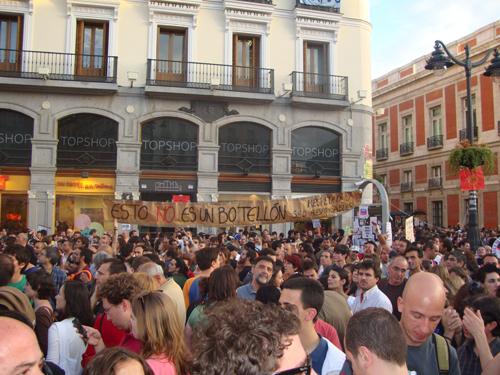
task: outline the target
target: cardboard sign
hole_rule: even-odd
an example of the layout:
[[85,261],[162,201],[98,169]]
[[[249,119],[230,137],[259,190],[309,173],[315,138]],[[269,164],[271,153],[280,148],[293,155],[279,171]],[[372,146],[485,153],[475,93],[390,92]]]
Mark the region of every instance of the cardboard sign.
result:
[[413,242],[415,241],[414,230],[414,220],[413,215],[405,220],[405,237],[408,241]]
[[329,218],[343,212],[350,210],[359,205],[361,198],[361,191],[353,192],[322,194],[304,198],[210,203],[173,203],[119,200],[104,200],[105,210],[105,220],[112,221],[116,219],[121,223],[125,223],[159,227],[172,226],[204,225],[210,227],[247,226],[264,224],[283,223],[298,221],[306,221],[314,219]]
[[387,222],[386,225],[386,233],[387,239],[386,241],[388,246],[391,247],[392,247],[393,237],[392,230],[392,226],[390,222]]

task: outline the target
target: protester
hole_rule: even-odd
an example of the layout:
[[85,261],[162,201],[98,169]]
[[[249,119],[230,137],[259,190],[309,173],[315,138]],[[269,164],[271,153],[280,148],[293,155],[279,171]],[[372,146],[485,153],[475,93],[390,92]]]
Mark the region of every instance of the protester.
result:
[[405,257],[398,255],[391,259],[388,269],[388,278],[380,280],[378,283],[378,287],[389,299],[392,305],[392,312],[398,321],[401,315],[397,308],[397,304],[398,298],[402,296],[406,281],[406,274],[409,268],[408,262]]
[[385,309],[392,313],[392,304],[388,297],[378,288],[377,283],[379,281],[381,274],[380,266],[373,260],[369,259],[359,263],[358,280],[358,285],[359,289],[356,293],[355,299],[352,303],[351,308],[354,314],[355,313],[369,307],[380,307]]
[[271,257],[263,256],[258,258],[252,268],[252,281],[249,283],[238,288],[236,292],[239,298],[246,299],[254,300],[257,292],[260,287],[267,284],[270,280],[273,274],[274,267],[274,263]]
[[135,353],[118,347],[106,349],[97,355],[93,359],[86,368],[83,374],[86,375],[120,375],[124,374],[145,375],[154,375],[153,371],[142,357]]

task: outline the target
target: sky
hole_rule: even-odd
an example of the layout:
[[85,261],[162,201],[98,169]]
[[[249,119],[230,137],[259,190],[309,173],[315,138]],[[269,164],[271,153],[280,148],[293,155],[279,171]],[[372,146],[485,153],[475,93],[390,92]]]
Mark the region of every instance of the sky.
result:
[[490,23],[500,19],[500,0],[370,0],[371,6],[371,22],[373,27],[372,42],[372,78],[374,79],[423,55],[428,55],[432,52],[435,39],[441,40],[446,44],[454,41]]

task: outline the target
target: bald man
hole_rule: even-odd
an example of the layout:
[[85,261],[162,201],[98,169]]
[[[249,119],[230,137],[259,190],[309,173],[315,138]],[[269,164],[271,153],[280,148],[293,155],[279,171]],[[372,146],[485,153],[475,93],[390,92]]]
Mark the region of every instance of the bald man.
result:
[[0,374],[19,375],[23,374],[32,375],[42,375],[41,366],[43,363],[43,355],[38,344],[34,331],[25,324],[17,320],[7,317],[0,317],[0,350]]
[[436,337],[433,333],[441,319],[445,309],[446,293],[443,283],[437,275],[425,272],[421,272],[412,275],[406,284],[402,297],[398,298],[398,309],[401,314],[400,324],[408,346],[407,355],[407,365],[409,371],[416,371],[416,375],[440,375],[440,367],[437,360],[437,342],[443,342],[445,351],[449,353],[447,364],[449,368],[448,375],[460,375],[456,350],[441,337]]

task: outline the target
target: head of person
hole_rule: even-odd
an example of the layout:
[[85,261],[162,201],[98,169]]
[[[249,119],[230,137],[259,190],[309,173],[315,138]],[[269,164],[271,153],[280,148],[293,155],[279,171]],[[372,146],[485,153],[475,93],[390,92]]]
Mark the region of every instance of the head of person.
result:
[[342,267],[345,265],[350,254],[350,250],[348,246],[344,244],[338,244],[337,246],[336,244],[333,254],[333,259],[332,263]]
[[219,257],[219,250],[214,247],[206,247],[196,252],[196,262],[198,267],[201,271],[205,271],[211,269],[215,269],[220,266]]
[[167,270],[169,274],[182,274],[186,275],[188,268],[186,264],[182,258],[180,257],[174,257],[169,261]]
[[394,241],[394,245],[395,249],[400,255],[404,255],[406,251],[410,246],[411,245],[410,241],[407,240],[403,238],[397,239],[399,240]]
[[489,295],[493,296],[497,296],[497,291],[500,285],[500,271],[495,265],[491,264],[486,264],[478,270],[476,274],[476,278],[483,286]]
[[286,255],[284,264],[285,270],[285,274],[290,275],[296,273],[300,273],[302,270],[302,258],[297,254]]
[[325,267],[329,266],[333,264],[333,252],[329,250],[325,250],[323,251],[322,251],[319,258],[320,260],[320,265],[324,267]]
[[489,264],[493,264],[498,267],[499,262],[497,256],[494,254],[488,254],[483,257],[483,265]]
[[48,273],[43,270],[38,270],[27,275],[27,282],[25,288],[25,293],[30,299],[49,300],[53,299],[56,295],[56,288],[53,282],[52,278]]
[[43,375],[42,371],[44,363],[44,357],[37,340],[35,333],[22,316],[18,318],[4,316],[0,316],[0,350],[0,373],[12,375]]
[[430,240],[425,243],[425,244],[423,248],[423,252],[426,259],[434,260],[436,257],[439,251],[439,246],[434,241]]
[[[475,312],[479,311],[484,323],[484,329],[486,337],[489,339],[500,337],[500,299],[494,296],[478,296],[466,301],[465,306],[471,309]],[[469,339],[473,338],[472,334],[464,327],[464,336]]]
[[397,286],[401,285],[405,281],[406,275],[407,270],[408,272],[409,265],[407,260],[404,256],[398,255],[392,259],[388,268],[388,281],[390,285]]
[[22,233],[17,234],[16,239],[16,243],[21,245],[22,246],[26,246],[26,245],[28,241],[28,237],[27,233],[24,233],[20,232]]
[[108,258],[110,259],[105,259],[97,269],[95,276],[96,285],[99,287],[101,285],[112,275],[118,274],[124,272],[128,272],[124,262],[118,259],[114,258]]
[[14,274],[18,274],[24,271],[30,262],[31,256],[30,251],[24,246],[17,244],[12,245],[6,246],[3,253],[10,256],[13,261],[14,267]]
[[375,242],[371,241],[367,241],[363,246],[365,256],[371,256],[375,254],[377,246]]
[[155,375],[144,359],[140,355],[123,348],[117,347],[112,347],[104,350],[96,355],[84,370],[84,375],[127,375],[131,374],[138,375]]
[[80,269],[80,257],[79,252],[77,252],[73,251],[68,257],[66,263],[66,268],[68,272],[68,274],[73,274],[79,271]]
[[303,272],[302,270],[302,275],[307,278],[315,279],[316,280],[319,278],[317,266],[315,262],[309,259],[305,259],[302,266]]
[[11,312],[18,313],[25,317],[28,322],[30,322],[30,326],[34,328],[35,320],[35,313],[30,301],[26,294],[22,292],[18,289],[13,287],[8,286],[0,287],[0,311],[7,311]]
[[259,286],[266,285],[271,279],[273,275],[274,269],[274,263],[273,259],[267,256],[261,256],[256,259],[254,264],[252,267],[252,280],[254,284]]
[[60,257],[59,253],[57,249],[53,247],[47,247],[43,249],[42,249],[38,255],[38,263],[41,265],[45,265],[50,264],[51,266],[55,266],[59,264],[60,258]]
[[419,272],[410,277],[405,286],[402,297],[397,298],[398,310],[401,314],[400,324],[403,330],[408,345],[417,347],[423,344],[431,335],[439,323],[444,312],[446,300],[446,291],[442,281],[437,275],[425,272]]
[[144,247],[141,245],[137,244],[133,249],[132,252],[132,257],[138,257],[143,255],[144,253]]
[[279,240],[275,240],[271,242],[271,247],[275,252],[278,260],[279,258],[282,262],[284,259],[285,253],[283,243],[283,241]]
[[176,307],[172,300],[164,292],[159,291],[155,292],[143,293],[136,296],[132,302],[131,331],[134,336],[143,343],[142,355],[145,359],[155,355],[164,355],[174,363],[178,374],[183,374],[187,372],[188,361],[187,354],[187,350],[184,343],[184,336],[183,325],[179,320]]
[[44,250],[47,246],[47,244],[43,241],[36,241],[33,247],[35,254],[38,257],[42,250]]
[[386,244],[380,246],[380,260],[383,264],[387,264],[389,262],[391,250],[389,246]]
[[278,306],[281,293],[280,289],[273,285],[265,285],[258,289],[257,293],[256,294],[256,300],[261,302],[264,304],[274,304]]
[[208,301],[212,302],[215,301],[223,301],[232,298],[236,297],[236,290],[239,285],[239,278],[235,270],[230,266],[226,265],[218,268],[212,272],[208,279],[208,285],[207,289]]
[[352,365],[354,375],[368,375],[375,374],[374,370],[378,369],[378,371],[386,365],[386,369],[393,367],[406,367],[407,346],[403,332],[396,318],[390,313],[384,309],[380,308],[368,308],[354,314],[349,320],[346,328],[345,341],[346,354]]
[[415,246],[411,246],[405,251],[405,256],[408,262],[408,266],[411,271],[413,271],[421,269],[421,264],[423,256],[423,253],[421,249]]
[[102,300],[104,310],[108,317],[116,327],[123,330],[130,331],[131,327],[131,321],[132,307],[131,302],[141,291],[140,285],[133,275],[128,273],[121,273],[111,276],[101,285],[98,291],[98,298]]
[[445,255],[445,264],[448,270],[449,270],[455,267],[464,267],[466,260],[465,256],[462,251],[458,250],[454,250],[449,253]]
[[[306,355],[298,336],[300,324],[295,314],[286,309],[279,308],[274,305],[266,305],[256,301],[233,299],[216,305],[206,311],[207,324],[200,325],[200,329],[195,330],[192,342],[193,362],[191,369],[191,375],[227,375],[240,373],[247,375],[270,375],[278,371],[295,368],[304,363]],[[233,318],[227,320],[228,315]]]
[[295,277],[284,282],[282,286],[282,292],[280,298],[280,303],[282,306],[293,305],[296,307],[298,316],[301,323],[301,329],[313,329],[314,325],[323,306],[324,300],[324,289],[318,281],[302,277]]
[[363,291],[367,291],[373,288],[378,282],[381,276],[381,270],[379,264],[373,260],[368,259],[362,261],[359,265],[358,276],[358,280],[357,284]]
[[0,253],[0,287],[5,286],[10,282],[14,274],[15,269],[14,266],[14,261],[12,257],[6,254]]
[[92,325],[93,319],[90,303],[90,298],[88,288],[80,281],[77,280],[73,281],[66,281],[56,297],[56,308],[60,314],[61,317],[65,319],[70,318],[77,318],[83,325]]
[[340,293],[345,292],[348,285],[348,275],[347,271],[342,268],[335,265],[326,268],[324,272],[323,271],[323,276],[326,277],[326,282],[327,288],[325,289],[332,290],[336,291]]

